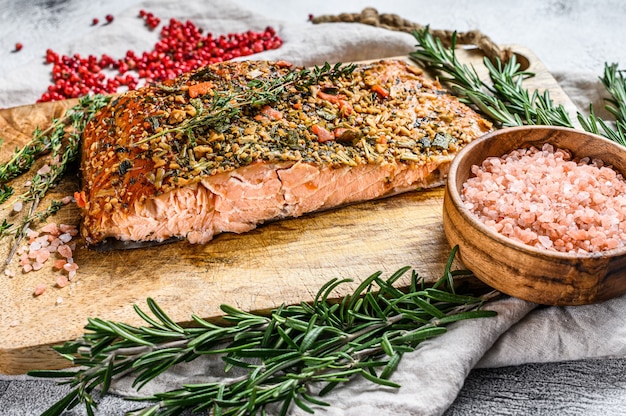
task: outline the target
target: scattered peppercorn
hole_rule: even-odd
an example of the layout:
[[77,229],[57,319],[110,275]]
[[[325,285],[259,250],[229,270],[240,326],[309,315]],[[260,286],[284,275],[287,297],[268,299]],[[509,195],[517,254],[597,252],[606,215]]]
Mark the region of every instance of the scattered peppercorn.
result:
[[140,10],[140,12],[139,16],[144,19],[146,26],[153,30],[159,25],[161,20],[150,12],[146,12],[145,10]]
[[19,51],[23,48],[23,44],[19,42],[15,44],[15,48],[14,51],[17,52]]
[[108,14],[105,16],[105,20],[106,18],[107,23],[112,23],[114,19],[114,16],[110,14]]
[[[116,59],[104,53],[100,58],[92,54],[87,57],[76,54],[69,56],[61,56],[49,48],[46,52],[46,63],[53,64],[52,73],[53,84],[48,87],[37,102],[55,101],[83,96],[89,93],[102,93],[107,94],[136,89],[142,79],[145,83],[160,82],[208,64],[230,60],[236,57],[251,55],[265,50],[279,48],[282,44],[282,40],[270,26],[262,32],[250,31],[217,36],[210,33],[203,35],[203,31],[190,21],[184,23],[175,19],[170,19],[169,24],[161,28],[159,40],[151,50],[139,54],[131,50],[127,51],[125,57]],[[160,19],[142,9],[139,14],[150,31],[160,25]],[[118,72],[108,77],[103,70]]]
[[92,21],[92,25],[98,25],[99,21],[99,19],[97,18],[93,18]]

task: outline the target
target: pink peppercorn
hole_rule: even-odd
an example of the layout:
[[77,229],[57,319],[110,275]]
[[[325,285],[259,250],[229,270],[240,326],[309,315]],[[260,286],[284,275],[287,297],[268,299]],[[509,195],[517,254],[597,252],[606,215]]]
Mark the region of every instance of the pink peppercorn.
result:
[[[268,27],[262,32],[233,33],[217,37],[210,33],[203,35],[203,31],[190,21],[184,22],[171,18],[169,24],[161,28],[159,41],[154,45],[153,50],[140,53],[129,50],[124,58],[115,59],[105,54],[99,58],[92,55],[86,57],[76,54],[72,56],[60,56],[49,48],[46,52],[46,62],[52,64],[52,83],[37,102],[53,101],[79,97],[91,93],[115,94],[121,88],[132,90],[137,88],[140,78],[147,83],[163,81],[206,65],[277,48],[282,45],[282,40],[273,28]],[[140,9],[139,15],[151,31],[160,24],[160,19],[149,12]],[[112,70],[118,72],[110,77],[105,76],[104,70]],[[113,15],[107,15],[106,20],[110,23],[113,19]]]

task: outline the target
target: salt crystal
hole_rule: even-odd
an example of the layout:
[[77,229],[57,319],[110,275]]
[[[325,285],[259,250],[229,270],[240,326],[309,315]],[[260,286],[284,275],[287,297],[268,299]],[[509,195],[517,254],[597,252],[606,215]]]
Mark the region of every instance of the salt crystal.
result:
[[69,281],[67,277],[62,275],[57,277],[56,284],[58,287],[62,288],[68,285],[69,283]]
[[55,223],[49,223],[43,227],[42,226],[41,231],[44,232],[57,236],[59,233],[59,229],[57,224]]
[[57,252],[63,257],[68,258],[72,257],[72,252],[71,248],[67,245],[63,244],[64,245],[61,245],[57,248]]
[[58,237],[63,243],[67,243],[72,240],[72,236],[70,234],[66,233],[59,235],[59,237]]
[[65,259],[58,259],[53,262],[53,268],[58,269],[58,270],[63,269],[63,268],[66,263]]
[[18,201],[14,203],[13,207],[13,211],[16,212],[20,212],[22,210],[23,206],[23,202],[22,201]]
[[553,222],[555,218],[554,216],[554,212],[550,211],[544,211],[538,218],[537,216],[537,220],[541,222],[545,222],[550,223],[548,222]]
[[49,173],[50,173],[51,169],[49,165],[47,164],[43,166],[37,171],[37,174],[41,176],[46,175]]
[[549,237],[545,236],[538,236],[537,239],[543,247],[547,248],[551,248],[553,246],[553,242],[552,241]]
[[76,230],[76,228],[74,225],[66,224],[61,224],[60,223],[59,228],[62,233],[67,233],[73,230]]
[[44,292],[46,289],[46,285],[42,283],[41,283],[37,285],[36,286],[33,292],[34,297],[35,296],[39,296],[44,293]]
[[36,261],[43,264],[44,263],[50,258],[50,252],[47,250],[43,250],[43,249],[38,251],[36,257]]

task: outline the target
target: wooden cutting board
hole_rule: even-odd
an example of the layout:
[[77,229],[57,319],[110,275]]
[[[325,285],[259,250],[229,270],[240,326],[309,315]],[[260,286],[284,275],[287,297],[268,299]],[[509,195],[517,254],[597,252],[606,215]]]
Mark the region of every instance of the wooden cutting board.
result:
[[[0,273],[0,373],[19,374],[34,369],[58,368],[70,364],[50,348],[79,336],[89,316],[135,324],[142,322],[133,311],[133,304],[144,306],[146,297],[153,297],[176,322],[187,322],[192,314],[207,318],[220,318],[219,306],[224,303],[249,311],[264,311],[286,304],[313,300],[320,287],[332,278],[351,278],[354,282],[341,287],[333,294],[339,297],[351,293],[362,280],[378,270],[387,276],[403,266],[411,266],[429,282],[440,278],[450,251],[443,232],[441,215],[443,188],[421,192],[416,192],[267,224],[242,235],[228,234],[219,235],[208,245],[193,245],[183,242],[143,249],[102,253],[88,250],[80,240],[73,256],[80,267],[77,277],[65,288],[55,287],[57,273],[50,268],[25,274],[18,272],[12,279]],[[0,158],[4,162],[15,147],[27,142],[36,126],[44,126],[76,102],[69,102],[43,104],[0,110],[0,137],[4,138]],[[549,89],[554,100],[575,111],[574,106],[539,60],[526,48],[514,46],[513,50],[536,76],[527,83],[528,88]],[[79,225],[77,208],[68,204],[52,221]],[[482,71],[482,55],[476,50],[462,49],[458,56],[464,63],[471,63]],[[78,188],[78,178],[67,178],[51,197],[70,195]],[[0,258],[5,259],[12,240],[6,237],[0,244]],[[47,285],[45,292],[36,298],[32,290],[39,282]],[[17,269],[19,261],[15,258],[10,268]],[[4,208],[0,214],[3,218],[11,208]],[[398,284],[406,285],[408,276]]]

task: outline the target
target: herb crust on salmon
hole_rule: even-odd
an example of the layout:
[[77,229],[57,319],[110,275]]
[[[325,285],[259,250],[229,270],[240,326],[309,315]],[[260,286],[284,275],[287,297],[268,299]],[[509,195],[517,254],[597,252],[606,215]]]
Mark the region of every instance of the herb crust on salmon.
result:
[[89,122],[84,132],[81,162],[82,190],[75,195],[83,217],[81,233],[90,246],[111,239],[127,241],[162,241],[172,238],[186,239],[192,243],[205,243],[221,232],[245,232],[268,220],[298,216],[310,212],[443,184],[451,159],[465,145],[491,129],[490,123],[442,89],[439,83],[426,78],[418,68],[396,59],[364,64],[307,69],[293,67],[285,62],[246,61],[214,64],[171,80],[127,92],[116,98]]

